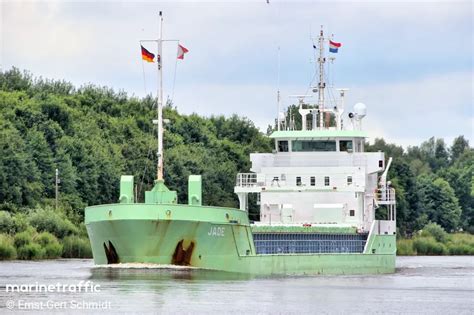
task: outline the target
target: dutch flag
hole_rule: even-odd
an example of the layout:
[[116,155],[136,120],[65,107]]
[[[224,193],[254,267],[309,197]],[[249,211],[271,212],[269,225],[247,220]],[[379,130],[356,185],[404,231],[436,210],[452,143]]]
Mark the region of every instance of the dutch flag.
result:
[[338,53],[338,48],[339,48],[343,45],[340,43],[334,42],[330,40],[329,41],[329,52],[334,53]]

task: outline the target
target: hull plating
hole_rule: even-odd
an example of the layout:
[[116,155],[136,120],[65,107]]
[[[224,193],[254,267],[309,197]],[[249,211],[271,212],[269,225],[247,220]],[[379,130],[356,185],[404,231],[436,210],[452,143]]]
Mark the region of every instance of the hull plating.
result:
[[263,275],[276,274],[296,275],[305,274],[347,274],[390,273],[395,271],[395,235],[374,235],[369,238],[365,253],[286,254],[256,255],[251,229],[245,212],[233,209],[179,205],[149,205],[139,204],[127,205],[120,204],[86,208],[86,224],[91,242],[95,264],[119,263],[146,263],[183,265],[215,270]]

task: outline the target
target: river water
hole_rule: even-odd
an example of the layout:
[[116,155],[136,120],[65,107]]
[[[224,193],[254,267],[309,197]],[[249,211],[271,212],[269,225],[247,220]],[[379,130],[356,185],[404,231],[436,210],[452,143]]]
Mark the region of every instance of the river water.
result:
[[210,314],[238,314],[243,313],[276,314],[345,313],[356,314],[379,313],[393,313],[474,314],[474,257],[447,256],[443,257],[397,257],[397,273],[388,275],[289,277],[270,277],[262,278],[238,277],[232,274],[192,269],[174,268],[160,268],[150,265],[127,265],[122,268],[94,267],[92,260],[16,261],[0,263],[0,313],[26,312],[59,313],[107,313]]

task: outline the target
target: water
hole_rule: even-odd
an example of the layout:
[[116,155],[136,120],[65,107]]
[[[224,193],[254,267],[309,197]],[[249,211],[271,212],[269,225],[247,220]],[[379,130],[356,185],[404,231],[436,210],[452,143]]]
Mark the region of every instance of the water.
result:
[[[158,268],[152,265],[129,265],[124,268],[94,267],[91,260],[64,260],[29,262],[17,261],[0,263],[0,313],[11,312],[6,308],[7,304],[16,312],[26,312],[28,308],[45,313],[57,312],[70,313],[79,308],[88,308],[89,313],[170,313],[174,314],[201,313],[209,314],[248,313],[272,314],[343,313],[357,314],[378,313],[399,313],[474,314],[474,257],[452,257],[397,257],[397,273],[389,275],[293,277],[268,277],[264,278],[242,277],[224,273],[182,268]],[[71,289],[50,292],[40,289],[30,292],[6,292],[6,286],[11,284],[26,285],[57,285],[72,285]],[[84,285],[78,293],[80,281],[90,281],[101,292],[84,292]],[[74,313],[85,312],[80,309]]]

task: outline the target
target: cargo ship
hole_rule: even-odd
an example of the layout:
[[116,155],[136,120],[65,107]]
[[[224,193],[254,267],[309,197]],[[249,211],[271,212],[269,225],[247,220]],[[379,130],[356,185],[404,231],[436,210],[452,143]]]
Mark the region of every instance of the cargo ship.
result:
[[[256,153],[249,155],[252,165],[249,173],[236,174],[235,192],[239,201],[239,209],[202,205],[202,183],[200,174],[188,176],[188,202],[178,202],[177,193],[168,189],[163,179],[163,145],[162,90],[157,95],[158,154],[157,175],[153,188],[145,193],[143,204],[136,201],[134,177],[126,174],[120,178],[120,196],[117,203],[92,206],[85,208],[85,222],[92,248],[94,263],[98,265],[129,263],[149,263],[163,265],[175,265],[245,274],[264,275],[372,274],[394,272],[396,253],[396,210],[395,191],[386,179],[392,158],[385,159],[383,152],[364,152],[367,135],[362,129],[362,121],[366,114],[366,106],[360,103],[356,104],[351,112],[344,112],[345,89],[337,89],[337,100],[326,84],[325,65],[335,59],[325,57],[325,48],[334,49],[333,37],[326,37],[322,29],[314,44],[316,60],[319,66],[319,81],[312,89],[313,95],[298,95],[299,104],[285,114],[278,112],[275,130],[269,137],[275,142],[272,153]],[[258,222],[249,220],[249,194],[255,194],[260,213]],[[162,51],[161,30],[157,48]],[[314,103],[306,102],[310,97],[314,97]],[[162,82],[161,68],[159,64],[159,76]],[[278,93],[278,108],[281,101]]]

